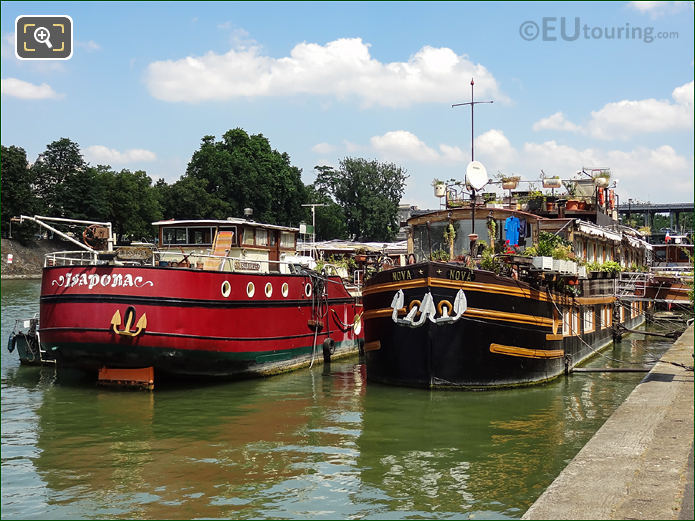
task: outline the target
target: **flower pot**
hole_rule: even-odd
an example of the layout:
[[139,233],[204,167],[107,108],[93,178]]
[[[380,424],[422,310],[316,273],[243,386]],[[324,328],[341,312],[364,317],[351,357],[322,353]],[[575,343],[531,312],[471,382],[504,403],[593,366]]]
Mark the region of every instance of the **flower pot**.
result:
[[562,184],[560,179],[558,178],[547,178],[543,180],[543,187],[546,188],[561,188]]
[[580,201],[576,200],[568,200],[566,203],[566,210],[570,211],[577,210],[579,209],[579,205]]
[[555,209],[556,203],[552,202],[546,202],[546,207],[547,211],[554,211]]
[[442,183],[434,185],[434,195],[439,198],[444,197],[446,194],[446,185]]
[[604,188],[608,186],[609,182],[609,178],[603,177],[595,177],[594,179],[594,183],[597,187],[601,187]]
[[543,271],[551,271],[553,268],[553,261],[552,257],[546,257],[538,256],[536,257],[532,257],[532,269]]
[[505,189],[514,189],[517,187],[517,183],[518,184],[516,180],[511,180],[507,181],[503,181],[502,184],[502,188]]
[[543,204],[543,200],[540,198],[533,198],[535,199],[530,199],[527,204],[528,204],[528,210],[531,211],[536,211],[541,210]]

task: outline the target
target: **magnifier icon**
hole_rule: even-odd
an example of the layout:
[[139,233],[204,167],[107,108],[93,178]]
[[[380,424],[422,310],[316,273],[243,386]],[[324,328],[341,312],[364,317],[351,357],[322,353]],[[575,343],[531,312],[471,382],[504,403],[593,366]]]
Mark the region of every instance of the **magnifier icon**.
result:
[[50,37],[50,32],[44,27],[37,27],[34,32],[34,38],[38,43],[42,43],[46,45],[50,49],[52,49],[52,45],[49,39]]

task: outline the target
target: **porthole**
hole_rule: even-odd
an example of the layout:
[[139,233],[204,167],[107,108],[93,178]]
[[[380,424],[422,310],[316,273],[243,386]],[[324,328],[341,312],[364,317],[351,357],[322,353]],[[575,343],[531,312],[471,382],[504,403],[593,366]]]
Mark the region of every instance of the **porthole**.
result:
[[255,293],[255,286],[253,282],[250,282],[247,284],[246,291],[249,298],[253,297]]
[[286,298],[288,296],[289,292],[289,287],[287,283],[286,282],[282,284],[281,289],[282,296]]
[[312,288],[313,290],[311,283],[307,283],[305,286],[305,294],[308,298],[309,297],[312,295]]
[[273,290],[272,285],[269,281],[265,286],[265,294],[267,298],[270,298],[272,296]]
[[221,292],[223,297],[228,298],[231,293],[231,285],[229,281],[226,280],[222,283],[221,288]]

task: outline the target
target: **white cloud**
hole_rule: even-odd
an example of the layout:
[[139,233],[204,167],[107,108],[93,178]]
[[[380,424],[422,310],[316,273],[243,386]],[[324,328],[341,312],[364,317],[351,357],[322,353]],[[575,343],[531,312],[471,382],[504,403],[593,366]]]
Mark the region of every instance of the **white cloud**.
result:
[[562,112],[558,111],[550,116],[542,119],[534,123],[532,127],[534,131],[545,130],[559,130],[575,132],[580,130],[579,126],[567,120]]
[[679,13],[690,8],[692,11],[693,5],[693,1],[631,1],[629,6],[641,13],[649,14],[651,18],[655,19],[664,16]]
[[588,148],[580,149],[558,143],[552,140],[540,143],[525,142],[519,153],[518,171],[523,173],[525,178],[537,178],[541,168],[549,175],[559,175],[563,178],[568,178],[582,168],[607,167],[611,169],[614,179],[620,179],[619,193],[622,198],[635,197],[657,201],[692,199],[693,187],[692,171],[693,167],[693,159],[678,154],[671,146],[665,145],[654,148],[638,147],[628,150]]
[[459,146],[453,146],[445,144],[440,144],[439,147],[442,159],[446,162],[457,163],[463,163],[471,158],[465,154],[467,154],[470,152],[462,150]]
[[557,130],[581,133],[601,140],[626,139],[637,134],[651,133],[682,130],[693,128],[693,81],[675,88],[672,92],[673,101],[665,100],[658,100],[653,98],[641,100],[623,100],[606,104],[601,109],[591,112],[591,119],[582,127],[567,120],[562,112],[557,112],[534,123],[533,130]]
[[328,143],[318,143],[311,148],[312,151],[317,154],[329,154],[334,153],[337,149],[337,147]]
[[472,63],[466,55],[459,55],[449,48],[423,47],[405,62],[383,63],[371,57],[368,44],[360,38],[344,38],[329,42],[324,45],[304,42],[296,45],[287,57],[277,58],[262,55],[257,45],[236,47],[222,55],[211,52],[201,56],[149,63],[144,79],[152,96],[169,102],[191,102],[305,94],[330,96],[340,100],[356,99],[364,106],[405,107],[416,103],[439,102],[450,102],[461,97],[461,86],[469,84],[471,76],[475,78],[479,96],[492,96],[497,101],[509,101],[500,91],[497,81],[483,65]]
[[14,32],[10,33],[6,33],[2,35],[1,44],[1,57],[4,59],[12,58],[16,58],[15,53],[15,33]]
[[97,164],[122,164],[142,162],[150,162],[157,159],[156,154],[148,150],[142,149],[130,149],[122,152],[102,145],[94,145],[86,148],[85,153],[85,157],[89,162]]
[[93,52],[101,50],[101,46],[97,43],[91,40],[85,42],[81,41],[75,41],[75,47],[84,50],[88,52]]
[[475,138],[475,146],[476,156],[494,158],[495,162],[501,165],[508,166],[512,165],[517,159],[517,154],[508,138],[504,134],[501,130],[492,129]]
[[391,159],[407,158],[422,162],[435,161],[440,159],[439,154],[433,149],[429,147],[415,135],[410,132],[402,130],[388,132],[381,136],[374,136],[370,138],[370,142],[374,150],[384,157]]
[[626,138],[639,133],[660,132],[693,128],[693,82],[677,87],[672,93],[675,104],[667,100],[648,99],[635,101],[625,100],[607,104],[599,110],[591,113],[592,118],[587,125],[587,132],[595,138],[604,139]]
[[[539,180],[541,168],[547,175],[557,175],[565,179],[571,178],[583,168],[610,167],[614,178],[620,180],[619,195],[624,199],[631,197],[655,201],[692,201],[693,187],[693,158],[678,154],[672,146],[664,145],[653,148],[640,146],[626,150],[595,148],[576,148],[551,140],[543,142],[527,142],[515,147],[501,130],[492,129],[475,138],[475,157],[485,165],[491,176],[498,171],[508,174],[515,173],[530,181]],[[412,181],[402,201],[430,208],[435,201],[430,195],[429,184],[433,177],[463,179],[465,166],[470,159],[470,150],[446,144],[428,144],[412,133],[400,130],[388,132],[381,136],[375,136],[370,139],[371,149],[365,148],[365,152],[374,154],[381,160],[394,160],[409,172]]]
[[8,96],[28,100],[51,99],[57,99],[64,96],[55,92],[50,85],[44,83],[37,85],[14,78],[6,78],[1,80],[1,95]]
[[692,81],[684,85],[676,88],[672,91],[672,96],[677,103],[684,106],[688,106],[692,109],[694,102],[694,82]]

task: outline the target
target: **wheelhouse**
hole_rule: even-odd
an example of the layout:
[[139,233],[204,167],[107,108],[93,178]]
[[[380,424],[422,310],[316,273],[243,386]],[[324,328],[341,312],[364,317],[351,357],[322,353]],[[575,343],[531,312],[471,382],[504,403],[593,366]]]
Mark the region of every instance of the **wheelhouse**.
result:
[[[231,218],[224,220],[173,220],[159,221],[152,223],[157,229],[158,248],[161,262],[186,266],[210,269],[208,260],[203,261],[204,255],[209,255],[216,259],[220,271],[282,271],[280,267],[283,257],[295,254],[299,229],[295,228],[261,223],[244,219]],[[189,258],[196,259],[195,265],[190,263]]]

